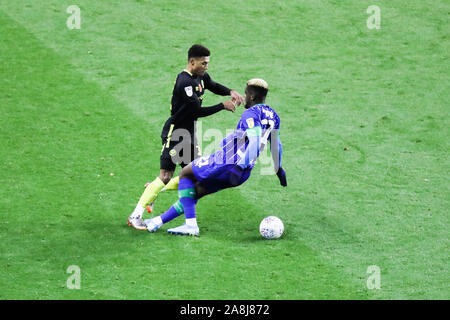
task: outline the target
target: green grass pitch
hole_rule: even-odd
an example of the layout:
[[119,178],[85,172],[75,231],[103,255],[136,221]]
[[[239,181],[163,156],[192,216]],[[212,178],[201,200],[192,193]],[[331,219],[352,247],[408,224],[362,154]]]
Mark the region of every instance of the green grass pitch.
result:
[[[0,299],[450,299],[449,280],[449,98],[449,3],[445,1],[331,1],[131,1],[0,1],[0,250]],[[187,47],[200,42],[212,50],[209,72],[214,79],[242,92],[246,81],[254,76],[266,79],[270,87],[268,103],[279,112],[288,188],[281,188],[275,175],[260,175],[262,164],[258,164],[248,182],[236,189],[226,190],[201,200],[196,208],[201,234],[199,238],[170,236],[166,230],[183,222],[180,217],[154,234],[129,228],[125,221],[137,202],[145,182],[153,180],[159,169],[160,131],[168,115],[172,87],[176,75],[185,67]],[[283,238],[273,241],[262,240],[258,232],[259,221],[267,215],[277,215],[286,223]],[[243,109],[233,114],[224,112],[203,120],[203,132],[215,128],[224,132],[235,126]],[[81,29],[68,29],[66,8],[75,3],[81,10]],[[373,4],[380,8],[380,29],[368,29],[366,9]],[[177,199],[176,192],[162,193],[155,206],[157,214],[164,211]],[[71,264],[80,267],[80,290],[66,287]],[[379,267],[379,289],[368,286],[372,278],[369,266]],[[218,103],[222,98],[207,92],[204,106]]]

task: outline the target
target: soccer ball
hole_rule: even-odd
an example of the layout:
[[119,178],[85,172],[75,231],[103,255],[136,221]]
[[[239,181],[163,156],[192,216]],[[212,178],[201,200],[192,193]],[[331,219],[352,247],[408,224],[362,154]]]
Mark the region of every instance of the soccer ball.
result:
[[260,229],[260,233],[264,238],[269,239],[275,239],[280,238],[284,231],[284,225],[283,223],[278,217],[274,216],[268,216],[261,221],[259,231]]

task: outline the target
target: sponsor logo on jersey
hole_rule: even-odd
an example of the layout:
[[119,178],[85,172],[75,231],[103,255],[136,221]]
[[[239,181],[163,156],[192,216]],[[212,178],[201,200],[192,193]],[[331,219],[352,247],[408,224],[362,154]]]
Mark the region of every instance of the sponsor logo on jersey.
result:
[[203,90],[202,85],[199,84],[199,85],[195,87],[195,91],[197,91],[201,93]]

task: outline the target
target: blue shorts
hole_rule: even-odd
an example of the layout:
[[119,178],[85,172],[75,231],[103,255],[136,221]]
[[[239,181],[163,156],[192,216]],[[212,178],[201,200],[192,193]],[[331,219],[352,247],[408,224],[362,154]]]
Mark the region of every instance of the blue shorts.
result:
[[220,160],[217,153],[211,155],[198,158],[192,162],[192,169],[197,181],[211,193],[224,189],[238,186],[245,182],[249,177],[251,172],[251,168],[244,170],[239,170],[235,164],[225,164],[217,160]]

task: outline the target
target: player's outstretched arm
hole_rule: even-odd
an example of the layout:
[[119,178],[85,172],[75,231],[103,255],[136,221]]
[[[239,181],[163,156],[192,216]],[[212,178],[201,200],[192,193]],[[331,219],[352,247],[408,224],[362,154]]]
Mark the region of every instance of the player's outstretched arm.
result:
[[212,80],[208,73],[205,73],[204,78],[204,80],[205,88],[217,95],[226,96],[230,95],[230,94],[232,90],[225,86],[219,83]]
[[205,117],[209,116],[218,112],[222,110],[226,109],[225,103],[220,103],[216,105],[207,107],[202,107],[199,99],[194,93],[189,96],[185,96],[185,105],[177,112],[180,114],[179,119],[184,119],[186,116],[191,115],[195,116],[196,118]]
[[[192,117],[196,118],[205,117],[209,116],[227,108],[226,103],[219,103],[219,104],[207,107],[201,107],[201,102],[196,94],[194,94],[194,88],[196,84],[189,80],[190,81],[180,81],[180,83],[177,83],[175,89],[183,101],[182,106],[178,109],[176,119],[179,119],[174,123],[177,127],[181,122],[185,121],[186,117]],[[229,89],[227,90],[228,94],[229,94]]]
[[235,106],[233,102],[231,101],[225,101],[215,106],[207,107],[199,107],[196,109],[196,113],[197,117],[205,117],[213,114],[219,111],[224,109],[228,111],[234,112],[235,110]]
[[205,84],[205,88],[218,95],[227,96],[231,96],[231,99],[233,103],[237,106],[241,105],[244,101],[244,97],[237,92],[237,91],[229,89],[229,88],[211,79],[211,77],[206,73],[204,77]]

